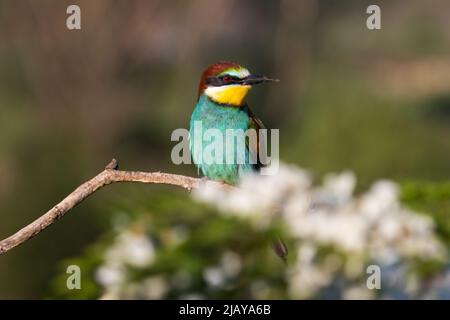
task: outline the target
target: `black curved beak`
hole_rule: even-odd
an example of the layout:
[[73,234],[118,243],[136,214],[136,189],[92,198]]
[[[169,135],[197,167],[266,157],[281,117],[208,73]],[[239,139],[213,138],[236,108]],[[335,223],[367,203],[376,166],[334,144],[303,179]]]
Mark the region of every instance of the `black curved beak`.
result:
[[261,75],[249,75],[249,76],[242,80],[242,84],[249,85],[253,85],[268,82],[277,82],[281,81],[279,79],[275,79],[269,78],[265,76]]

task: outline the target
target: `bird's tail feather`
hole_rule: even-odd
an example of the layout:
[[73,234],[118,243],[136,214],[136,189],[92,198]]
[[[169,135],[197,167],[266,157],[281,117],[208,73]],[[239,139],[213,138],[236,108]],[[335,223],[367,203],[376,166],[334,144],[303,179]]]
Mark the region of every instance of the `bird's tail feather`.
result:
[[272,247],[275,253],[286,263],[287,261],[288,250],[286,245],[283,241],[282,239],[278,238],[274,240],[273,239]]

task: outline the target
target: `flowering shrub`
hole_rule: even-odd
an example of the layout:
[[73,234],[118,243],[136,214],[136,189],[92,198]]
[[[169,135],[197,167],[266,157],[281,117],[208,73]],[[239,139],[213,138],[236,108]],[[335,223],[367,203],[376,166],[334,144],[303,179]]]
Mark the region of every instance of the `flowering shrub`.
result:
[[[449,298],[450,278],[446,265],[448,250],[431,216],[413,211],[400,202],[400,187],[392,181],[377,181],[366,192],[354,195],[356,177],[351,171],[326,176],[322,185],[314,186],[309,172],[293,166],[282,165],[277,175],[268,176],[252,175],[245,178],[237,188],[224,188],[217,184],[206,182],[192,192],[193,201],[184,195],[158,194],[146,201],[130,201],[132,208],[116,215],[114,231],[79,258],[66,263],[79,264],[84,271],[83,284],[86,288],[78,293],[82,298],[145,298],[150,299],[173,298],[346,298]],[[285,264],[271,249],[271,242],[279,237],[284,240],[289,251]],[[74,297],[74,293],[63,289],[62,281],[66,278],[62,276],[55,280],[53,295],[57,297]],[[371,275],[369,265],[379,268],[380,286],[376,288],[367,284]]]

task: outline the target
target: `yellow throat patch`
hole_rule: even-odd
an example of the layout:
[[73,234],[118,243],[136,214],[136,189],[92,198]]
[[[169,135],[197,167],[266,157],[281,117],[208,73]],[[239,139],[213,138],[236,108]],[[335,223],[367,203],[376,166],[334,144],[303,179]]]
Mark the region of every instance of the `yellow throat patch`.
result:
[[251,88],[251,85],[231,85],[227,86],[213,87],[208,87],[205,91],[206,95],[214,101],[221,104],[228,104],[236,106],[240,106],[244,105],[246,96]]

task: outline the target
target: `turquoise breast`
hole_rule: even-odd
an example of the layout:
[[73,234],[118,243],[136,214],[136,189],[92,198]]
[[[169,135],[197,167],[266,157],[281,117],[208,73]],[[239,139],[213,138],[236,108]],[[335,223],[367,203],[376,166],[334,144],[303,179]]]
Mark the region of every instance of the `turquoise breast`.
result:
[[[242,135],[249,127],[250,120],[249,113],[247,106],[241,107],[236,107],[217,104],[203,94],[200,98],[194,111],[191,117],[190,126],[190,148],[193,160],[196,165],[203,174],[213,180],[218,180],[233,184],[237,183],[241,175],[253,171],[255,167],[250,161],[250,155]],[[241,140],[235,137],[241,135]]]

